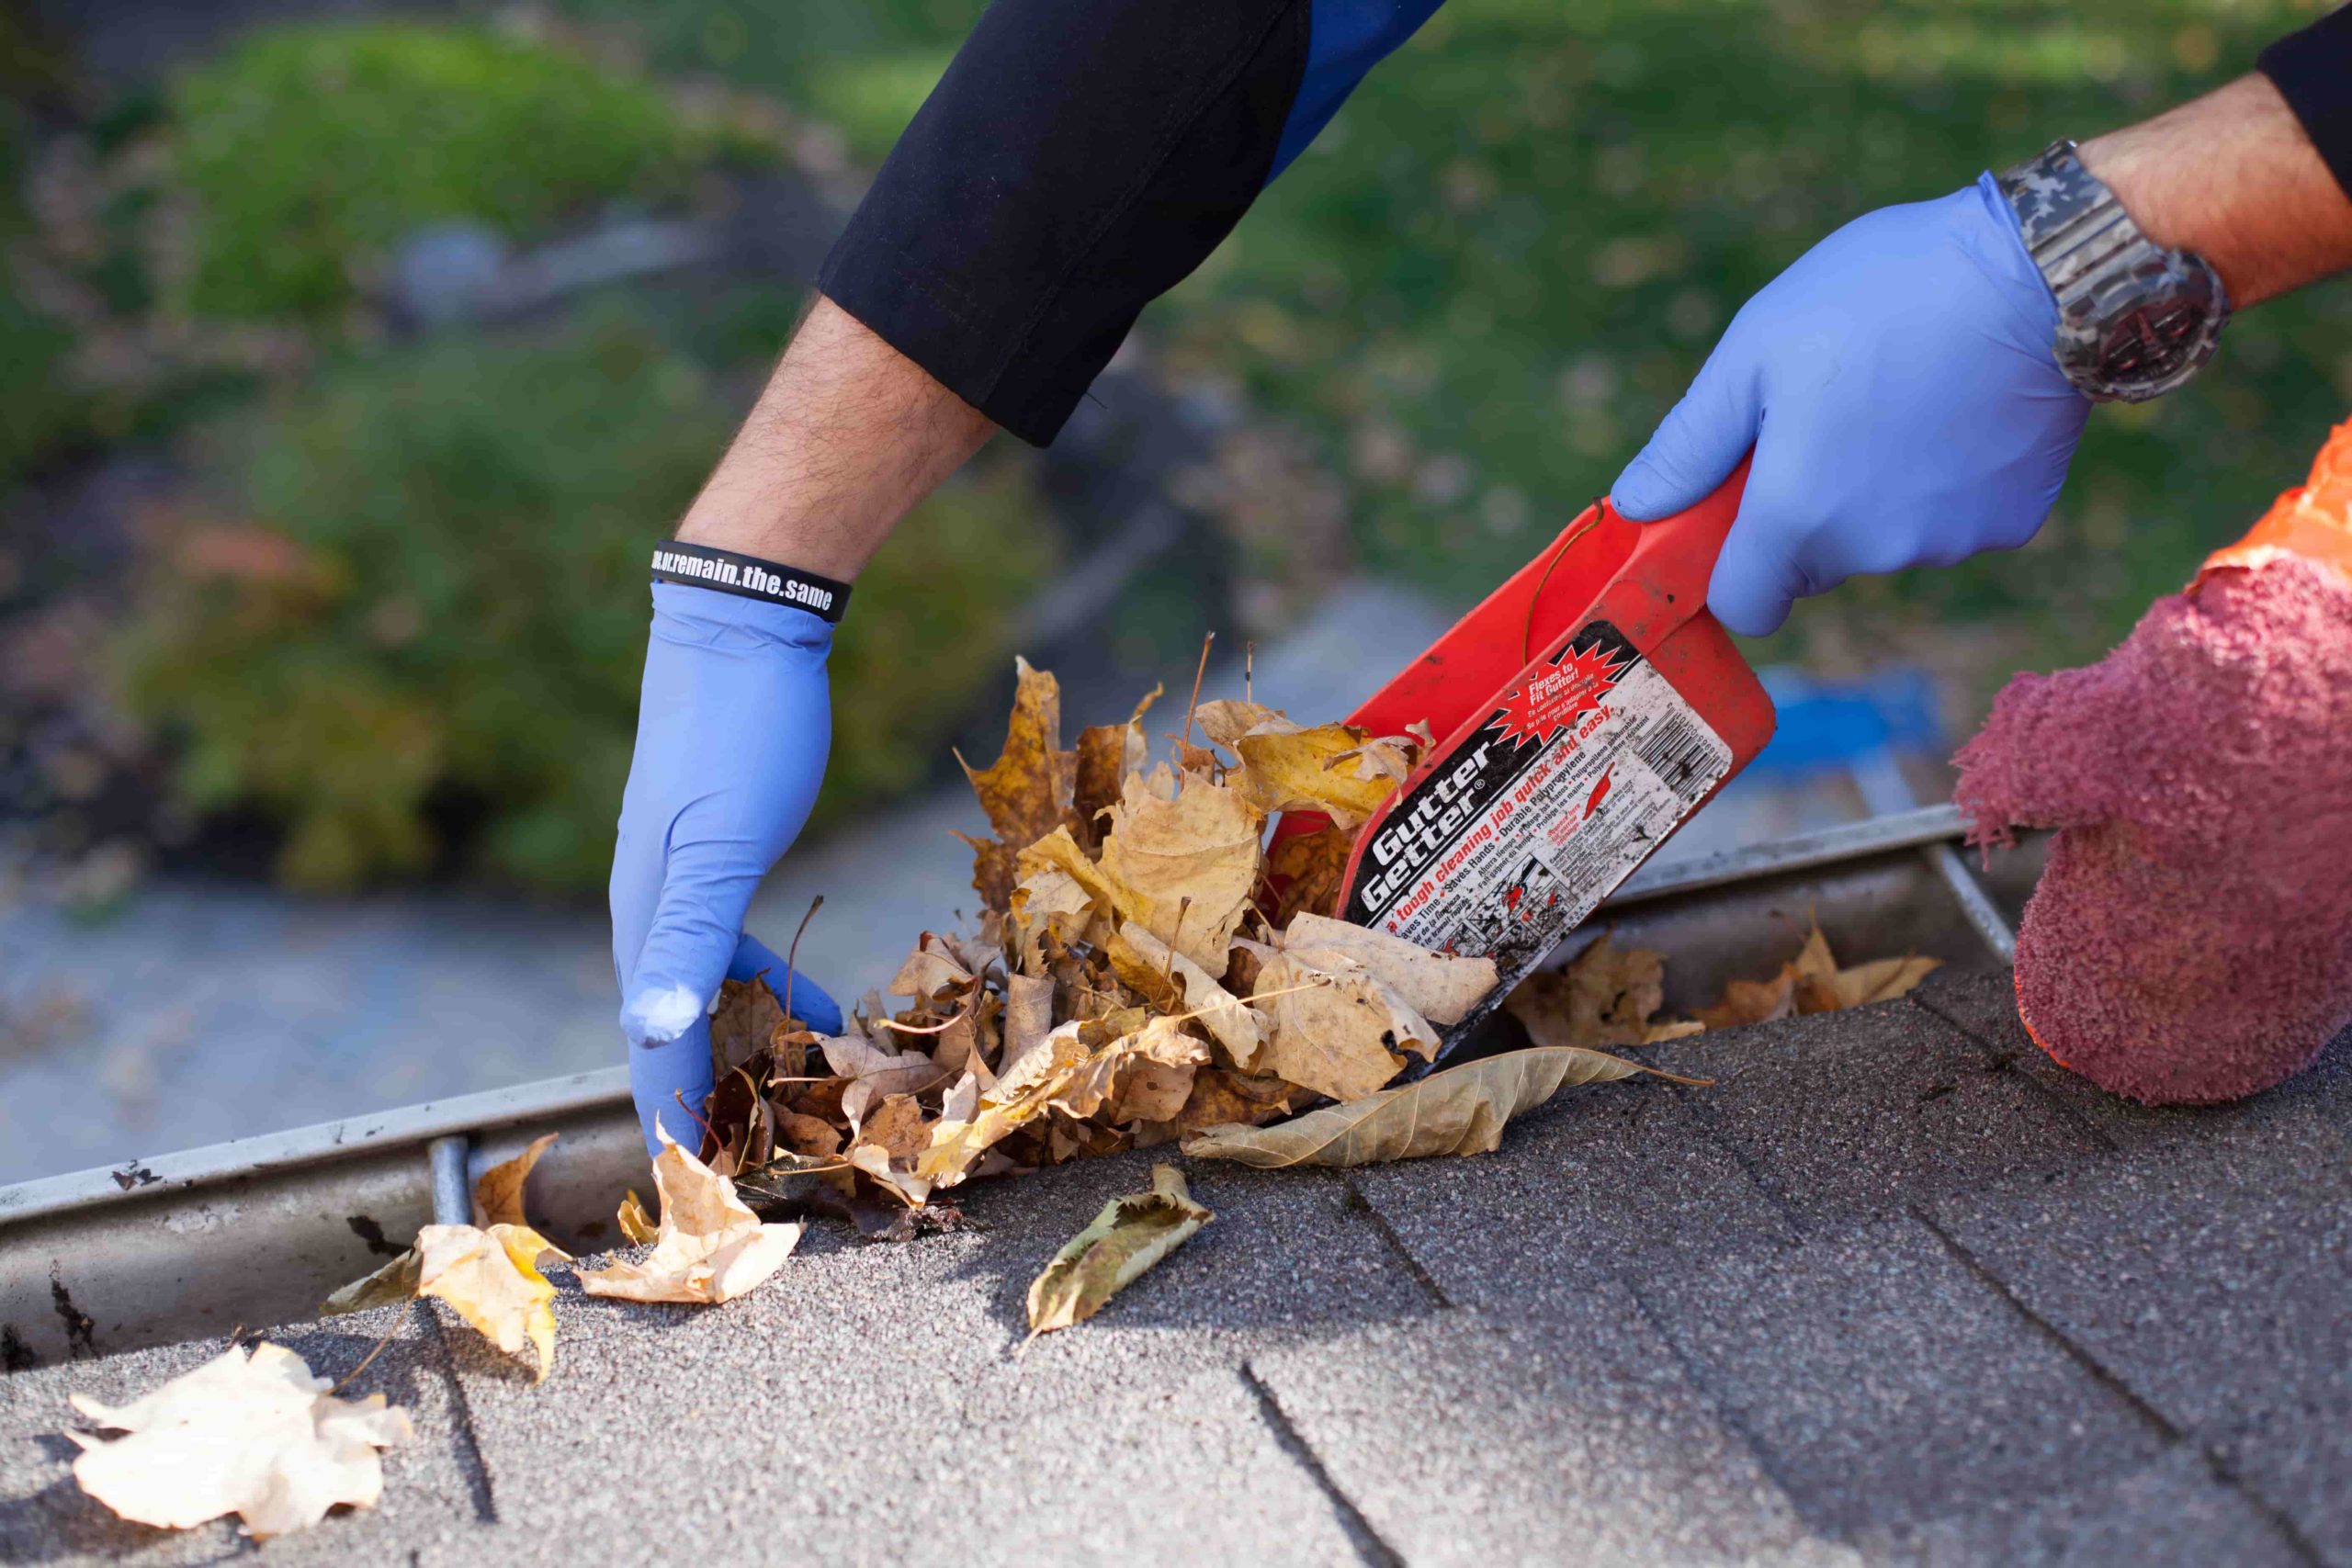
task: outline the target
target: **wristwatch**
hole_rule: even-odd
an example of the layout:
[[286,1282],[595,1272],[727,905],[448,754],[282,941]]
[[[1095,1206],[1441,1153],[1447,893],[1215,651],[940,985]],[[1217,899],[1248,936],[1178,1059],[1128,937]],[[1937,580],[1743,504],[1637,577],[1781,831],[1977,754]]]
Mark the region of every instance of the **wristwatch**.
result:
[[2075,386],[2094,400],[2145,401],[2184,384],[2211,358],[2230,312],[2225,288],[2212,266],[2198,254],[2159,246],[2142,231],[2109,189],[2085,168],[2072,141],[2063,140],[1998,176],[1998,184],[2018,216],[2025,244],[2058,302],[2059,319],[2052,344],[2057,363]]

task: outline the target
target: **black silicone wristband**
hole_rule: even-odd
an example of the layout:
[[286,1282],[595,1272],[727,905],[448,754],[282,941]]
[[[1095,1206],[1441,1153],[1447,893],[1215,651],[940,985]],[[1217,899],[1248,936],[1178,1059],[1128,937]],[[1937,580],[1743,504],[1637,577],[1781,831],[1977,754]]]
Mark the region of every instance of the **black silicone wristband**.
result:
[[2305,28],[2273,42],[2258,56],[2257,66],[2272,82],[2302,125],[2326,165],[2347,194],[2352,194],[2352,6],[2333,11]]
[[831,624],[841,622],[851,591],[850,585],[814,573],[703,545],[668,540],[655,548],[651,565],[652,581],[704,588],[804,610]]

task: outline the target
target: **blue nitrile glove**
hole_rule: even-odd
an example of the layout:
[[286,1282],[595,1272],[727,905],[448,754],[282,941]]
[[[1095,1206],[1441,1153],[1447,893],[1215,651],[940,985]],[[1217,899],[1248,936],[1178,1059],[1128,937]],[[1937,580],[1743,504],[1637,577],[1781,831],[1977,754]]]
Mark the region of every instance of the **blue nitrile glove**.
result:
[[[808,611],[693,586],[657,581],[634,757],[623,803],[609,891],[616,964],[633,1092],[650,1152],[658,1152],[657,1116],[676,1141],[693,1149],[702,1137],[695,1120],[712,1086],[707,1008],[724,978],[747,980],[763,972],[780,999],[786,989],[786,965],[771,950],[741,931],[745,911],[763,876],[795,839],[815,801],[830,743],[830,703],[826,666],[833,628]],[[792,1011],[821,1032],[840,1032],[839,1007],[806,976],[791,979]]]
[[1756,457],[1737,518],[1713,574],[1709,605],[1728,629],[1760,636],[1780,626],[1794,597],[1825,592],[1852,575],[1953,563],[1983,550],[2020,547],[2039,529],[2058,495],[2090,405],[2058,368],[2052,347],[2057,308],[1991,175],[1974,185],[1940,200],[1879,209],[1843,227],[1805,254],[1741,309],[1686,395],[1611,489],[1612,502],[1625,517],[1652,522],[1690,507],[1719,486],[1753,446]]

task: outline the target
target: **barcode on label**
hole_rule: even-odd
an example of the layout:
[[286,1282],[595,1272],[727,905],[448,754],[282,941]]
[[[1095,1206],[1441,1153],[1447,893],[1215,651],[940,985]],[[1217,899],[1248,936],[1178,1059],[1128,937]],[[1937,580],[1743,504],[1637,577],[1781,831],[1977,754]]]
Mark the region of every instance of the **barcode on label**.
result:
[[1689,715],[1672,715],[1657,725],[1638,743],[1635,755],[1679,795],[1693,800],[1712,784],[1718,750],[1717,745]]

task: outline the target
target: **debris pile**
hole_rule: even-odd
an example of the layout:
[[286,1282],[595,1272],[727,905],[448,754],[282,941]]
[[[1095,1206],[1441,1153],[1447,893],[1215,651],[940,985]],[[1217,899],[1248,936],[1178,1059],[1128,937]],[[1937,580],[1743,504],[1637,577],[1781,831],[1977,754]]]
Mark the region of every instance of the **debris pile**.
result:
[[1441,954],[1320,913],[1340,882],[1358,827],[1410,773],[1430,743],[1428,735],[1375,736],[1338,723],[1307,728],[1250,700],[1195,703],[1171,741],[1174,760],[1153,762],[1142,721],[1158,691],[1126,722],[1086,728],[1064,749],[1056,678],[1023,662],[1004,748],[986,769],[965,768],[994,833],[972,841],[978,916],[961,932],[924,931],[884,995],[869,993],[838,1037],[806,1031],[763,979],[727,985],[713,1025],[715,1090],[704,1108],[704,1160],[756,1195],[787,1175],[815,1174],[845,1201],[875,1192],[917,1206],[972,1178],[1169,1143],[1215,1128],[1256,1126],[1324,1104],[1363,1100],[1436,1052],[1444,1027],[1469,1013],[1497,983],[1490,960]]

